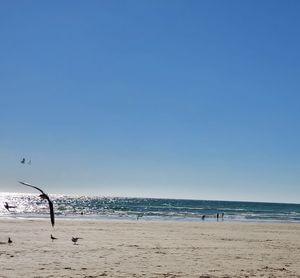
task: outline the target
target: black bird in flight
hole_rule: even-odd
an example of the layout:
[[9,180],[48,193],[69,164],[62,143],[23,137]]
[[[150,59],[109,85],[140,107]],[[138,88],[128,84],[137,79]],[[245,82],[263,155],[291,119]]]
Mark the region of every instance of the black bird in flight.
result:
[[9,212],[10,210],[10,208],[16,208],[16,206],[10,206],[6,201],[4,206]]
[[27,183],[19,181],[19,183],[23,184],[23,185],[31,187],[36,189],[42,193],[42,194],[38,195],[44,200],[45,199],[47,200],[49,204],[50,214],[51,223],[54,228],[55,221],[54,212],[53,204],[49,197],[45,192],[44,194],[44,191],[37,187]]
[[30,160],[26,162],[26,158],[22,158],[20,162],[21,164],[25,164],[28,163],[26,164],[31,165],[31,158]]

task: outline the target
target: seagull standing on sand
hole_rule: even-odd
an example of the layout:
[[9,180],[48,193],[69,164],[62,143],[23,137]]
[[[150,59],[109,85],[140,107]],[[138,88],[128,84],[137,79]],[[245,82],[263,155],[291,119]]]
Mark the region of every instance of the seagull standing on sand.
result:
[[58,239],[51,234],[51,237],[50,235],[52,242],[55,240],[56,240]]
[[54,228],[55,220],[54,213],[53,204],[48,195],[44,193],[41,189],[37,187],[27,183],[19,181],[19,183],[23,184],[23,185],[31,187],[36,189],[42,193],[42,194],[38,195],[44,200],[45,199],[47,200],[49,204],[50,214],[51,223]]
[[10,210],[8,209],[12,208],[16,208],[16,206],[10,206],[6,201],[4,206],[9,212]]
[[72,241],[74,244],[75,246],[77,243],[78,239],[83,239],[79,237],[72,237]]
[[13,242],[9,236],[8,239],[8,244],[11,244]]

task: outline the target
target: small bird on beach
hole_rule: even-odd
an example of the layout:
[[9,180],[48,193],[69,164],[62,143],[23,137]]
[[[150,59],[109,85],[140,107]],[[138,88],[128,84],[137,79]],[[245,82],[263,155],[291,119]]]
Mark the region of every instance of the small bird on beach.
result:
[[9,236],[8,238],[8,244],[14,243],[13,242]]
[[50,239],[51,237],[52,243],[55,239],[56,240],[58,239],[51,234]]
[[31,187],[36,189],[42,193],[42,194],[38,195],[44,200],[45,199],[47,200],[49,204],[50,214],[51,223],[54,228],[55,221],[54,212],[53,204],[48,195],[44,193],[44,191],[37,187],[27,183],[19,181],[19,183],[23,184],[23,185]]
[[6,201],[4,206],[9,212],[11,208],[16,208],[16,206],[10,206]]
[[83,239],[79,237],[72,237],[72,241],[74,244],[75,246],[77,243],[78,239]]

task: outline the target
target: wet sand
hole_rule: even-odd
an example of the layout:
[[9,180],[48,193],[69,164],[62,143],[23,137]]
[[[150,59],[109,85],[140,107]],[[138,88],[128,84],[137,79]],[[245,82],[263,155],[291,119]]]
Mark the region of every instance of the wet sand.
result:
[[[264,277],[300,277],[300,224],[231,223],[227,222],[148,222],[143,220],[137,221],[72,221],[58,220],[54,229],[47,220],[8,220],[0,219],[0,277],[16,278],[21,277],[150,277]],[[71,240],[72,236],[82,237],[75,246]],[[51,242],[50,234],[54,235],[58,240]],[[12,245],[7,244],[8,235],[13,241]]]

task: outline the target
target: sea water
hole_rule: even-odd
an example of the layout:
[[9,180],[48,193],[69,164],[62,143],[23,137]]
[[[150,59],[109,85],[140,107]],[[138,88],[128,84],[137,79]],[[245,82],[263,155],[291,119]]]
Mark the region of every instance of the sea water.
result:
[[[170,220],[179,221],[203,221],[202,217],[205,215],[205,221],[241,221],[264,222],[300,222],[300,204],[275,203],[253,202],[221,201],[201,200],[168,199],[150,198],[131,198],[109,197],[65,196],[63,195],[49,195],[53,202],[56,218],[69,219],[138,219],[143,221],[152,220],[157,220],[166,221]],[[38,194],[4,193],[0,193],[0,217],[11,218],[49,218],[49,209],[47,201],[40,198]],[[4,207],[5,202],[12,206],[17,206],[7,211]],[[224,218],[222,220],[222,214],[224,214]],[[219,218],[216,217],[219,213]]]

